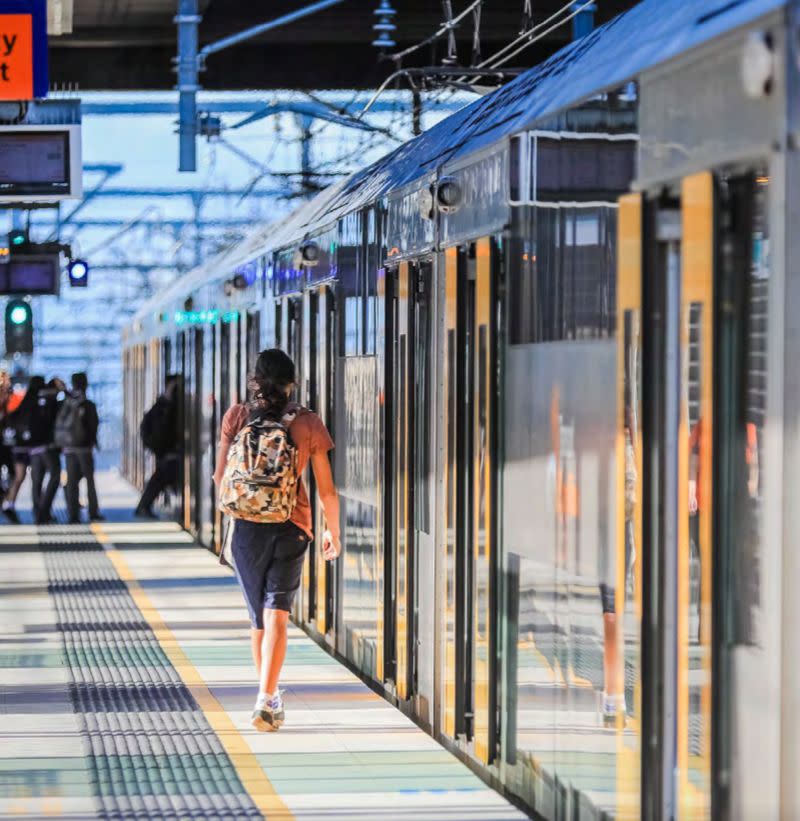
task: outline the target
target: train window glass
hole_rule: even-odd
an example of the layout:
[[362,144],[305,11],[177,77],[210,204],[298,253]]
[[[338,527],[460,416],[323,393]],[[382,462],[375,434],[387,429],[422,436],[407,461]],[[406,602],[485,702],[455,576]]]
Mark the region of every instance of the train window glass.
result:
[[613,140],[576,138],[565,135],[560,138],[538,137],[535,165],[536,171],[536,201],[565,199],[574,197],[607,199],[628,189],[635,174],[636,140],[623,138]]
[[340,226],[340,245],[338,251],[338,303],[341,307],[339,352],[341,356],[356,356],[362,352],[363,320],[363,300],[362,273],[364,262],[360,257],[362,253],[361,238],[361,214],[353,214],[342,219]]
[[430,299],[431,267],[429,262],[412,268],[416,276],[416,286],[413,305],[415,338],[413,346],[414,366],[414,425],[415,429],[414,442],[414,512],[416,529],[426,533],[430,532],[430,498],[429,487],[430,465],[430,422],[431,418],[430,381],[430,359],[431,341]]
[[568,340],[610,338],[614,333],[616,291],[615,250],[616,212],[612,206],[593,206],[586,208],[570,207],[515,208],[509,252],[510,280],[509,320],[511,345]]
[[365,297],[364,304],[365,310],[364,329],[365,333],[364,348],[364,354],[376,354],[376,342],[377,320],[376,314],[377,306],[377,276],[381,261],[380,247],[378,243],[377,218],[375,210],[370,210],[367,214],[367,247],[365,271]]
[[727,240],[723,245],[723,263],[725,274],[731,282],[740,284],[740,323],[735,335],[741,346],[738,354],[740,381],[738,407],[733,441],[731,494],[733,550],[732,567],[728,574],[733,589],[725,592],[732,602],[734,644],[760,646],[764,640],[762,607],[763,559],[762,525],[764,514],[764,443],[767,405],[768,309],[769,283],[771,273],[770,228],[768,221],[769,177],[762,173],[754,177],[740,178],[729,182]]
[[[351,267],[341,264],[338,288],[339,304],[342,308],[340,326],[340,356],[353,356],[360,354],[360,343],[362,318],[360,289],[355,264]],[[345,257],[344,253],[339,257]]]

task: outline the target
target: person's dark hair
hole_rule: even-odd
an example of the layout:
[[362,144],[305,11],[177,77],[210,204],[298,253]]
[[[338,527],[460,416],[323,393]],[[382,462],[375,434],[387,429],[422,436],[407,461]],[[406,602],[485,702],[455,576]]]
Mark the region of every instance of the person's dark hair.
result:
[[39,375],[35,375],[30,378],[25,395],[22,400],[16,411],[21,416],[23,416],[31,411],[36,404],[41,390],[45,388],[46,383],[43,377]]
[[85,392],[88,388],[88,378],[86,373],[82,372],[72,374],[71,378],[71,382],[73,389]]
[[289,401],[285,388],[296,381],[296,372],[294,363],[290,357],[280,349],[272,348],[261,352],[257,359],[253,373],[249,381],[249,386],[252,393],[252,405],[255,410],[276,418],[280,418]]

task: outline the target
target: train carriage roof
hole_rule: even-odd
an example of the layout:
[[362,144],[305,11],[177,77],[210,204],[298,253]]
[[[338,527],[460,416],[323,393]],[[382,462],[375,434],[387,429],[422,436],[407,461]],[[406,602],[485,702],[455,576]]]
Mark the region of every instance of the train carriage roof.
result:
[[424,178],[451,161],[477,152],[601,92],[621,86],[650,68],[785,6],[788,0],[644,0],[640,4],[563,49],[543,63],[522,74],[509,84],[465,107],[370,166],[318,195],[280,222],[255,230],[244,240],[199,269],[189,273],[160,295],[142,306],[137,316],[151,314],[158,304],[188,293],[214,275],[232,271],[235,267],[269,251],[281,248],[325,227],[338,218]]

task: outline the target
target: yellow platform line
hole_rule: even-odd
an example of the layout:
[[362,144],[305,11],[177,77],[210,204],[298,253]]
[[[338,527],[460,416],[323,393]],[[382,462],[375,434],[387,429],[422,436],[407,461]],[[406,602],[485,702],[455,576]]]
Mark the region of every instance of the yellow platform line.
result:
[[242,784],[263,816],[270,821],[294,821],[295,817],[281,798],[239,730],[217,699],[213,696],[199,672],[182,650],[178,641],[139,583],[121,551],[117,549],[102,525],[92,524],[91,529],[99,543],[103,545],[106,553],[146,621],[154,633],[161,647],[180,677],[195,699],[207,721],[219,738],[235,769]]

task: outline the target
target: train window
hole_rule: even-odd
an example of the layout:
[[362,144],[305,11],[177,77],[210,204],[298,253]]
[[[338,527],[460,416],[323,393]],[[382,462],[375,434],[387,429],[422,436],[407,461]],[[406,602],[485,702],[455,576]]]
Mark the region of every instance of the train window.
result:
[[432,279],[431,263],[424,263],[418,266],[412,266],[414,292],[413,299],[413,325],[414,331],[413,350],[415,443],[414,448],[414,485],[415,491],[414,504],[415,528],[426,533],[430,533],[430,500],[429,485],[430,465],[431,376],[430,369],[431,347],[430,286]]
[[365,273],[365,295],[364,306],[365,310],[364,329],[365,334],[364,347],[364,354],[376,354],[376,333],[377,327],[376,320],[377,298],[377,273],[381,263],[381,257],[378,233],[378,223],[376,211],[371,209],[367,214],[366,221],[367,237]]
[[376,350],[377,275],[380,264],[377,218],[373,210],[351,215],[341,221],[340,232],[341,242],[338,252],[338,279],[337,294],[341,308],[339,332],[339,352],[341,356],[373,355]]
[[613,337],[615,318],[615,250],[616,212],[612,206],[548,207],[515,209],[509,252],[511,297],[509,301],[511,345]]
[[357,249],[353,247],[342,247],[339,251],[339,266],[338,297],[341,308],[340,333],[340,356],[354,356],[360,354],[362,329],[362,304],[360,282],[357,260]]

